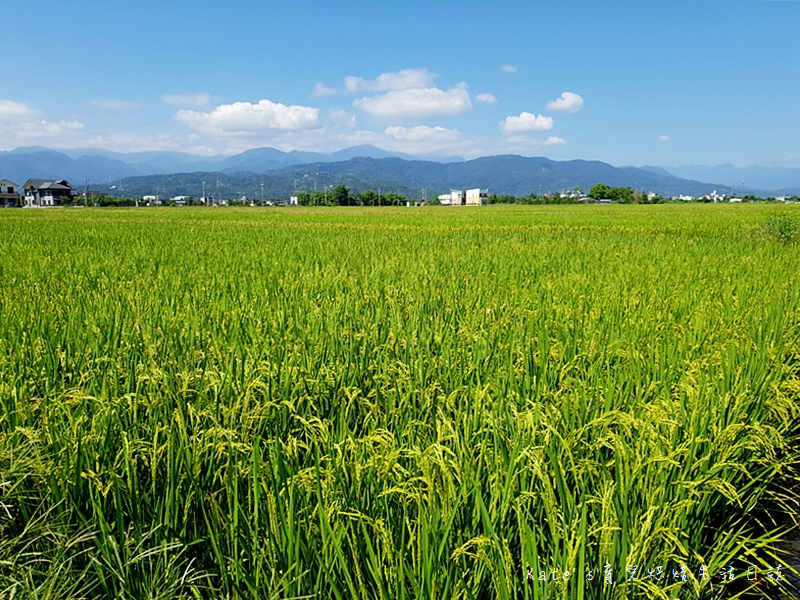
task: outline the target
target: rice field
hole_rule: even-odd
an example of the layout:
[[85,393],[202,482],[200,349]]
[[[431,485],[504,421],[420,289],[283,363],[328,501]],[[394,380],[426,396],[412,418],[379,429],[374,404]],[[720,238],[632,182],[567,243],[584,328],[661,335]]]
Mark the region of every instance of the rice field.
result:
[[800,253],[796,243],[771,231],[769,224],[799,212],[796,206],[511,206],[460,208],[0,210],[0,598],[119,598],[532,599],[781,597],[792,569],[785,542],[798,536],[794,525],[800,490]]

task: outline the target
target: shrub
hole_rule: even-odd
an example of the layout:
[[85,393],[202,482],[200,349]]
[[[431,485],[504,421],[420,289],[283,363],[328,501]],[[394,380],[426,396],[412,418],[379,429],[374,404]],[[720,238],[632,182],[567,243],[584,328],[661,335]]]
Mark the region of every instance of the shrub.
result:
[[800,220],[797,216],[785,214],[770,216],[766,222],[766,231],[769,236],[783,243],[791,243],[798,240],[800,232]]

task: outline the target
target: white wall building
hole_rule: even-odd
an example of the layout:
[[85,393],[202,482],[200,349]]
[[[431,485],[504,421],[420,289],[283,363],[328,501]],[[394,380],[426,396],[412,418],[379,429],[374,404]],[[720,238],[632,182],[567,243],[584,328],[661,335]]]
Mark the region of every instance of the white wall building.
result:
[[456,206],[471,205],[484,205],[488,204],[488,189],[475,188],[467,190],[451,190],[450,194],[443,194],[436,197],[441,205],[452,205]]
[[466,191],[466,205],[484,205],[488,204],[488,189],[473,188]]

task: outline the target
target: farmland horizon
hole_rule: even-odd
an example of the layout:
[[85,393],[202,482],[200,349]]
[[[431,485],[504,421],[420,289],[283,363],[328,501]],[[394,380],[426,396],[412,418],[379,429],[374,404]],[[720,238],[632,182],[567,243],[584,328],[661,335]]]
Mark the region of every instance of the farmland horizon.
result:
[[[553,160],[540,156],[528,157],[512,154],[465,159],[458,157],[436,160],[383,150],[372,145],[359,145],[326,154],[313,152],[286,152],[270,147],[253,148],[233,156],[201,157],[172,151],[133,153],[121,153],[85,148],[56,150],[42,146],[22,147],[9,151],[0,151],[0,176],[20,185],[29,179],[67,179],[76,185],[110,192],[121,187],[147,196],[174,186],[172,175],[194,174],[195,181],[185,189],[174,189],[175,193],[197,195],[203,178],[219,182],[220,174],[239,179],[261,176],[260,184],[266,182],[268,194],[286,196],[296,191],[346,184],[362,190],[372,187],[405,192],[426,187],[431,193],[443,193],[452,188],[478,186],[503,194],[525,195],[537,192],[558,193],[578,187],[586,190],[597,182],[631,187],[638,191],[652,192],[665,196],[702,196],[710,193],[766,196],[790,196],[800,194],[800,168],[770,167],[738,167],[733,165],[665,167],[661,166],[617,167],[601,161],[577,160]],[[249,195],[253,182],[234,185]]]

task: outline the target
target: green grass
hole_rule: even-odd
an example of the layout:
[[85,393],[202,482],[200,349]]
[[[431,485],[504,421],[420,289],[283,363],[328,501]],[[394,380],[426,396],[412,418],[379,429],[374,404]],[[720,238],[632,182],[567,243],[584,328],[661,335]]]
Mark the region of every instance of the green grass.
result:
[[[798,398],[800,390],[800,254],[769,231],[770,224],[795,219],[793,207],[666,205],[367,209],[187,209],[0,211],[0,598],[658,598],[729,598],[749,591],[742,567],[787,565],[780,541],[791,535],[799,479]],[[626,566],[666,568],[669,579],[625,581]],[[530,572],[576,569],[568,583],[525,581]],[[721,587],[716,573],[734,563],[737,581]],[[760,598],[779,589],[762,581],[749,593]],[[685,584],[670,577],[680,563],[690,568]],[[605,562],[613,567],[614,586],[601,582]],[[699,566],[707,565],[712,581],[698,581]]]

